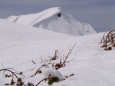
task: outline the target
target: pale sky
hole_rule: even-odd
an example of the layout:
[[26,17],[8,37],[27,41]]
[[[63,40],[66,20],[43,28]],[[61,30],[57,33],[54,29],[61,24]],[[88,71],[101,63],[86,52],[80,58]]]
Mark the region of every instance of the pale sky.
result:
[[79,21],[85,23],[89,23],[97,32],[101,32],[113,29],[115,29],[115,0],[0,0],[0,18],[7,18],[8,16],[15,15],[22,15],[26,14],[37,13],[46,9],[53,7],[60,7],[70,14]]

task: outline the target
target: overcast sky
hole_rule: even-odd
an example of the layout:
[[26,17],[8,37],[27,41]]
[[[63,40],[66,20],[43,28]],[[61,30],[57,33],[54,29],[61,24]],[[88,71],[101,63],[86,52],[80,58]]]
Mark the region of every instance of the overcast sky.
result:
[[0,18],[5,18],[12,15],[19,15],[26,14],[37,13],[44,10],[48,8],[55,7],[60,7],[70,14],[79,21],[80,21],[84,23],[90,23],[93,28],[98,32],[101,32],[106,31],[111,29],[115,29],[115,0],[0,0]]

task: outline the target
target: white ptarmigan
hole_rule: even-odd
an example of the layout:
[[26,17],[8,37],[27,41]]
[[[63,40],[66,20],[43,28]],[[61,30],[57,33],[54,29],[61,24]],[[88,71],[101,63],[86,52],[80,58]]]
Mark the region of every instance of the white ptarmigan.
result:
[[49,76],[49,75],[53,76],[57,76],[58,77],[60,81],[65,80],[63,76],[59,71],[49,67],[47,64],[43,64],[45,65],[42,65],[42,69],[41,69],[43,74],[45,77],[46,78],[50,77]]

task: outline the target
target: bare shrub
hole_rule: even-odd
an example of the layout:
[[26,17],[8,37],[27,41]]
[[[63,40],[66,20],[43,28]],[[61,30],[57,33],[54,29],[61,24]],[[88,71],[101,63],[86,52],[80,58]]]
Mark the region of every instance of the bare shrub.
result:
[[[17,77],[20,75],[23,76],[22,74],[24,74],[22,72],[18,73],[13,69],[11,68],[7,68],[5,69],[0,69],[0,71],[3,71],[3,75],[6,71],[11,73],[11,75],[5,74],[6,79],[7,78],[11,77],[11,79],[10,83],[8,83],[6,84],[13,85],[17,83],[19,83],[18,80],[22,78]],[[17,79],[17,81],[14,80]],[[18,85],[17,84],[17,86],[18,86]]]
[[[76,44],[70,49],[69,48],[69,53],[68,51],[67,55],[59,56],[59,51],[57,50],[55,50],[55,52],[52,58],[50,55],[50,57],[46,59],[47,58],[41,58],[41,63],[47,64],[47,63],[52,66],[52,68],[56,69],[57,70],[58,69],[66,66],[67,62],[70,62],[66,60],[70,57],[69,56],[72,52],[72,51]],[[55,60],[58,60],[60,62],[55,62]]]
[[112,50],[113,47],[115,47],[115,30],[112,30],[104,34],[101,40],[101,44],[102,43],[104,44],[100,47],[104,47],[104,50]]

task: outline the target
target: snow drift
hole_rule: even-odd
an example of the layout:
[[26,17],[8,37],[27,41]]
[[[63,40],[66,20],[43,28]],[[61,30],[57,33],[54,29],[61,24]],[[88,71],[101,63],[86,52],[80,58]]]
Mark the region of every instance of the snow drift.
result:
[[26,25],[34,27],[46,29],[62,33],[73,35],[84,35],[96,33],[96,32],[92,27],[90,24],[82,23],[78,21],[69,14],[64,11],[59,7],[53,7],[55,8],[51,8],[46,10],[39,13],[26,15],[14,16],[9,17],[8,19],[9,21],[23,25]]

